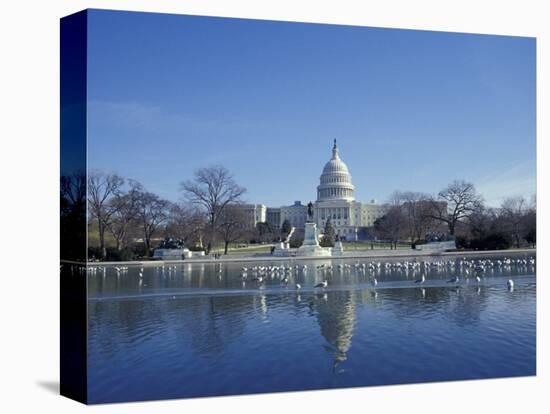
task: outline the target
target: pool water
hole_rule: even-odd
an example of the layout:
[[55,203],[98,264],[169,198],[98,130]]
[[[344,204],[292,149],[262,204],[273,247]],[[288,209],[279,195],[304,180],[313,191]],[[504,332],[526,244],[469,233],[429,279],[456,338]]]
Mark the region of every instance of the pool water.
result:
[[[473,266],[469,269],[457,265],[462,258],[422,258],[436,264],[423,267],[396,261],[386,267],[366,266],[377,261],[364,259],[247,263],[200,263],[174,266],[129,266],[126,270],[97,266],[88,270],[88,374],[89,402],[95,403],[317,389],[536,375],[536,281],[534,264],[520,263],[495,265],[497,258],[490,258],[491,265],[476,273],[482,279],[477,282]],[[324,279],[329,283],[325,289],[313,287]],[[423,273],[427,279],[423,284],[415,283]],[[513,290],[506,287],[509,279],[514,281]],[[253,266],[265,266],[267,270],[253,270]],[[447,282],[457,275],[460,282]],[[267,268],[285,265],[285,270]]]

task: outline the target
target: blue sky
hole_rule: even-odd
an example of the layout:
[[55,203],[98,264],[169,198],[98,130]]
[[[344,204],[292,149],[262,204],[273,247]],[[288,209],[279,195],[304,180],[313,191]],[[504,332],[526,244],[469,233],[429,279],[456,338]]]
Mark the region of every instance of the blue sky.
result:
[[489,204],[497,206],[504,197],[522,195],[529,198],[535,191],[536,156],[535,117],[535,39],[528,38],[263,21],[124,12],[92,11],[89,18],[88,106],[89,166],[137,179],[150,190],[174,201],[180,200],[179,183],[200,167],[221,163],[231,171],[239,183],[248,189],[246,200],[276,206],[315,199],[320,172],[331,153],[332,140],[337,137],[342,158],[350,168],[358,201],[386,200],[393,190],[411,190],[435,193],[455,178],[474,182]]

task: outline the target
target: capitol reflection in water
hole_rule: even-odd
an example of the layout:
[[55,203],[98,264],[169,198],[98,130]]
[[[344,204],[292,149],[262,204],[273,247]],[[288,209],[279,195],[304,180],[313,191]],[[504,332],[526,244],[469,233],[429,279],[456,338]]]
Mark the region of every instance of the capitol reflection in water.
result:
[[[187,265],[169,269],[146,268],[143,279],[136,278],[131,268],[126,273],[109,270],[89,273],[89,380],[91,401],[102,402],[282,391],[527,375],[535,375],[535,320],[536,279],[534,269],[512,267],[490,272],[482,282],[452,286],[445,282],[452,272],[434,270],[425,286],[417,287],[413,281],[416,275],[392,271],[380,272],[376,289],[369,283],[372,276],[355,270],[327,273],[317,268],[320,262],[303,272],[294,272],[293,277],[304,287],[298,291],[291,285],[284,287],[276,277],[260,285],[241,280],[239,265],[201,264]],[[313,289],[313,285],[324,277],[331,281],[327,289]],[[514,291],[506,290],[506,280],[511,277],[517,282]]]

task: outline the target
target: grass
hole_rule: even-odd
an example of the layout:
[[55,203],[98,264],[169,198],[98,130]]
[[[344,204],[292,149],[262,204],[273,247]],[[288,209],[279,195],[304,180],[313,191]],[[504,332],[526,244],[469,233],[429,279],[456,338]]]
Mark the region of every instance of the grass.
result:
[[[95,223],[88,227],[88,246],[99,247],[99,232],[97,228],[97,224]],[[105,240],[105,247],[116,247],[116,242],[114,238],[110,232],[107,229],[104,236]]]
[[[270,253],[272,246],[271,244],[261,245],[254,244],[246,247],[230,246],[228,250],[228,255],[240,255],[244,254],[265,253]],[[219,253],[223,254],[224,250],[223,246],[219,246],[212,249],[212,253]]]
[[[362,251],[371,250],[371,244],[373,250],[390,250],[389,244],[387,243],[364,241],[358,241],[350,242],[343,241],[343,246],[345,251]],[[239,245],[230,245],[228,252],[229,256],[241,255],[259,253],[270,253],[273,244],[269,244],[261,245],[253,244],[246,247],[236,247]],[[410,244],[406,243],[397,243],[397,249],[402,250],[410,250]],[[223,246],[217,246],[211,250],[214,253],[223,253]]]
[[[343,246],[345,251],[360,251],[371,250],[371,245],[373,250],[390,250],[389,244],[387,243],[364,241],[357,241],[349,242],[343,241]],[[230,245],[228,252],[228,256],[251,254],[258,253],[270,253],[273,244],[257,245],[259,244],[252,244],[245,247],[236,247],[239,245]],[[397,250],[406,250],[410,249],[410,244],[406,243],[397,243]],[[212,253],[223,253],[224,249],[223,246],[217,246],[212,249]]]
[[[390,250],[390,246],[389,243],[374,242],[366,241],[357,241],[349,242],[343,241],[342,243],[345,251],[370,250],[379,250],[381,249],[386,250]],[[397,243],[397,250],[407,249],[411,249],[410,244],[406,243]]]

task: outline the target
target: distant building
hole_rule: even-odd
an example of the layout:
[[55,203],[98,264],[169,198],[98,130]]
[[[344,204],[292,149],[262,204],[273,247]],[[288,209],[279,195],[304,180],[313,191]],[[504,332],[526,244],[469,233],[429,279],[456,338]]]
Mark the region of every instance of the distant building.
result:
[[[318,229],[322,232],[329,217],[336,233],[341,239],[356,240],[366,237],[367,233],[364,229],[373,225],[375,221],[386,213],[388,206],[384,204],[379,204],[374,200],[368,203],[356,202],[354,192],[355,188],[352,182],[352,178],[347,166],[340,157],[338,147],[335,139],[330,160],[324,166],[320,179],[320,183],[317,187],[317,198],[313,206],[313,221],[317,224]],[[289,221],[291,226],[299,229],[303,229],[308,218],[308,207],[300,201],[295,201],[293,205],[277,207],[267,207],[262,204],[246,204],[240,205],[246,213],[251,227],[260,222],[266,222],[279,229],[285,220]]]
[[244,212],[246,218],[247,226],[251,227],[256,227],[257,223],[262,222],[266,222],[266,215],[267,207],[262,204],[239,204],[235,206]]
[[287,219],[292,227],[301,228],[305,228],[305,223],[307,219],[307,211],[308,209],[306,205],[301,204],[301,201],[295,201],[293,205],[288,206],[280,207],[280,226]]
[[324,166],[317,189],[317,199],[314,205],[314,220],[322,232],[329,217],[337,235],[344,239],[357,241],[364,232],[359,232],[361,228],[372,226],[377,219],[385,214],[387,210],[387,205],[377,204],[374,199],[369,203],[362,203],[355,200],[354,192],[355,188],[352,182],[352,178],[347,166],[340,158],[339,151],[335,139],[330,160]]
[[271,225],[274,228],[279,228],[281,225],[281,208],[279,208],[267,207],[266,212],[266,219],[267,223]]

